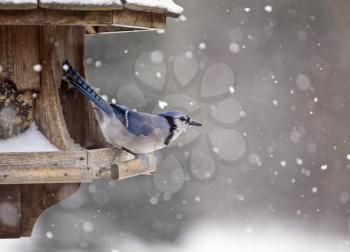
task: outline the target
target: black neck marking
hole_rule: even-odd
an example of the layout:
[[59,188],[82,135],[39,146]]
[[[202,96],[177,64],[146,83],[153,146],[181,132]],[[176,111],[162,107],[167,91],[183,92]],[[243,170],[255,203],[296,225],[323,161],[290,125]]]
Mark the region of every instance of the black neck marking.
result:
[[170,127],[169,132],[170,132],[169,134],[164,141],[164,144],[167,145],[169,144],[174,135],[174,131],[178,128],[177,127],[175,123],[173,118],[172,117],[164,116],[163,116],[167,121]]

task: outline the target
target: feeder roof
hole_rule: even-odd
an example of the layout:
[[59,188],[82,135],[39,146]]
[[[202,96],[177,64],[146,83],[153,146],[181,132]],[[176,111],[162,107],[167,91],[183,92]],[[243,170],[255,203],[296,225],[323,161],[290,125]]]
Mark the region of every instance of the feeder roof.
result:
[[121,10],[126,9],[130,10],[154,13],[177,17],[183,12],[183,8],[176,4],[171,0],[0,0],[0,10],[25,10],[40,9],[61,10],[84,11],[106,11]]

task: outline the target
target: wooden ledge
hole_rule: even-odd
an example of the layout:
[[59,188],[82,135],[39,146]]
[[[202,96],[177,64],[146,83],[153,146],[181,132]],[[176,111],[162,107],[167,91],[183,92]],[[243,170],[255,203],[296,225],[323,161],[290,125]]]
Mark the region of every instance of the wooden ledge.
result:
[[144,158],[136,159],[130,159],[131,155],[125,153],[118,149],[112,148],[104,148],[102,149],[76,151],[43,152],[31,153],[0,153],[0,184],[31,184],[54,183],[71,183],[90,182],[97,178],[108,177],[119,180],[139,175],[149,175],[156,171],[156,158],[152,155],[145,155]]

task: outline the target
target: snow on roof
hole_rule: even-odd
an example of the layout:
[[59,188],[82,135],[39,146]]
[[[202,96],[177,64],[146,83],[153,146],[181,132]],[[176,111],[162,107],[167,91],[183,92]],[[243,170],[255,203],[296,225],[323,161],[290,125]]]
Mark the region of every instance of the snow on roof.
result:
[[15,137],[4,140],[0,140],[0,153],[17,152],[41,152],[60,151],[53,145],[52,145],[38,129],[38,127],[33,123],[30,128],[23,133]]
[[142,11],[151,12],[173,16],[179,16],[183,12],[183,8],[173,2],[173,0],[0,0],[0,10],[3,9],[4,10],[9,9],[13,10],[42,8],[51,9],[76,10],[86,11],[91,10],[119,10],[124,8],[138,11]]
[[121,0],[40,0],[39,5],[39,6],[43,8],[54,9],[58,9],[79,10],[116,10],[123,9],[123,6]]
[[170,13],[170,14],[178,16],[182,14],[183,10],[184,9],[180,6],[176,4],[171,0],[125,0],[125,7],[133,10],[142,11],[146,11],[158,13]]
[[0,0],[0,9],[5,9],[3,10],[10,9],[33,9],[37,8],[37,0]]

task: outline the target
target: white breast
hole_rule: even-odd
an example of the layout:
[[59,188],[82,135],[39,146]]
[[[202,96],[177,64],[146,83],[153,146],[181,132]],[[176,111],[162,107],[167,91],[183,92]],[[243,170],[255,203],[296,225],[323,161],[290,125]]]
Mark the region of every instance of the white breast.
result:
[[141,135],[139,136],[135,136],[129,132],[116,116],[110,117],[104,116],[102,121],[100,123],[100,127],[107,141],[114,146],[118,148],[123,147],[136,153],[149,153],[154,151],[165,147],[164,141],[168,133],[167,124],[162,124],[163,122],[158,121],[154,123],[156,125],[152,125],[154,130],[153,133],[148,136]]

